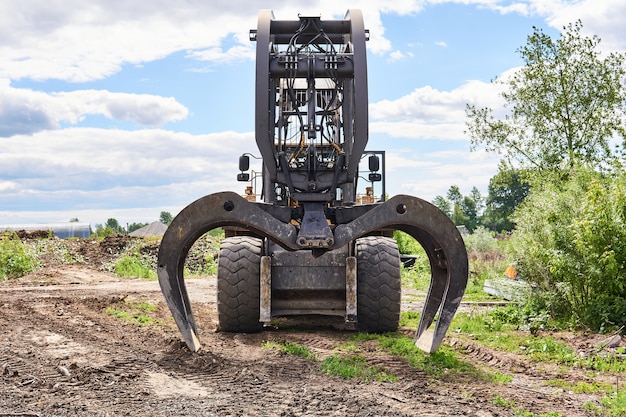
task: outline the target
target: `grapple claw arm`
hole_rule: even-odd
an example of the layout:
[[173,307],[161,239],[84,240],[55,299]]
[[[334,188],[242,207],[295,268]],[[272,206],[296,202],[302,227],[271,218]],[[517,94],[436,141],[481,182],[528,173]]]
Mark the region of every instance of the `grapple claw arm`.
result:
[[[359,237],[376,230],[388,228],[402,230],[420,242],[428,256],[431,268],[431,282],[415,337],[415,344],[424,351],[432,353],[439,347],[456,311],[459,306],[467,284],[468,276],[468,259],[463,240],[457,228],[448,217],[435,206],[420,198],[404,195],[398,195],[371,210],[347,224],[338,225],[335,231],[336,246],[341,246]],[[438,319],[433,333],[427,330],[438,313]]]
[[[420,242],[429,258],[432,274],[430,286],[415,337],[415,345],[428,352],[434,352],[439,346],[461,301],[468,280],[468,258],[462,238],[456,227],[445,214],[428,202],[415,197],[399,195],[382,204],[377,205],[350,222],[337,225],[334,232],[334,248],[343,247],[356,239],[381,229],[396,229],[404,231]],[[222,226],[234,226],[244,228],[272,240],[288,250],[298,250],[296,228],[290,223],[281,221],[261,208],[258,204],[250,203],[235,193],[225,192],[206,196],[192,203],[177,215],[163,237],[158,256],[158,276],[162,291],[179,329],[188,347],[195,352],[200,348],[197,329],[183,278],[184,261],[191,246],[203,234],[212,229]],[[438,318],[434,331],[427,331],[438,314]]]
[[177,215],[168,228],[160,244],[157,270],[160,287],[177,325],[188,347],[194,352],[200,348],[198,333],[183,276],[184,263],[190,248],[201,235],[212,229],[223,226],[234,226],[244,228],[268,237],[288,249],[296,249],[296,229],[292,224],[282,222],[266,212],[257,204],[251,204],[237,194],[230,192],[222,192],[203,197],[190,204]]

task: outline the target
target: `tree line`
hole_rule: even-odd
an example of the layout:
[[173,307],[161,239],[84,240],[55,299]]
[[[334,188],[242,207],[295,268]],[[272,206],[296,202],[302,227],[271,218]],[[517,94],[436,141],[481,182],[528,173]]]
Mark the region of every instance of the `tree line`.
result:
[[512,231],[514,227],[512,216],[518,206],[524,201],[530,190],[530,182],[524,170],[510,168],[502,164],[497,174],[490,179],[487,196],[483,196],[476,187],[472,187],[468,195],[463,195],[457,185],[450,186],[445,197],[440,195],[433,199],[432,203],[445,213],[457,226],[465,226],[470,233],[474,232],[479,225],[495,233],[505,234]]
[[[95,230],[92,234],[98,237],[103,237],[114,234],[128,234],[132,232],[148,225],[150,223],[138,223],[134,222],[126,225],[126,227],[120,224],[118,220],[114,218],[110,218],[103,224],[95,224]],[[173,218],[171,213],[166,211],[160,211],[159,221],[167,226],[172,222]],[[70,221],[78,221],[78,219],[73,219]]]

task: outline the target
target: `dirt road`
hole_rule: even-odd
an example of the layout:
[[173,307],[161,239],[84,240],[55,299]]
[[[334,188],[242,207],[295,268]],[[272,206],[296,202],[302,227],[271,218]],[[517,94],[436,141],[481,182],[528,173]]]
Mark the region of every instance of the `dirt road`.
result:
[[[443,377],[435,380],[398,358],[378,349],[374,341],[357,343],[369,363],[384,368],[398,377],[397,382],[369,382],[326,375],[320,371],[319,363],[264,346],[264,341],[295,342],[306,346],[320,358],[330,355],[338,345],[347,341],[353,333],[335,328],[328,323],[300,322],[295,328],[287,326],[254,334],[232,334],[216,332],[215,277],[187,280],[203,346],[199,353],[191,353],[183,344],[160,293],[157,282],[118,278],[112,274],[83,267],[68,266],[41,270],[16,281],[0,283],[0,416],[482,416],[514,416],[522,410],[539,415],[557,411],[563,416],[585,416],[581,405],[587,398],[546,386],[541,382],[558,376],[558,372],[534,368],[521,359],[462,344],[456,346],[467,352],[462,356],[476,366],[515,375],[510,384],[498,385],[469,377],[463,379]],[[149,324],[141,324],[117,317],[115,313],[141,304],[154,306]],[[507,407],[493,400],[498,397],[514,401],[515,406]]]

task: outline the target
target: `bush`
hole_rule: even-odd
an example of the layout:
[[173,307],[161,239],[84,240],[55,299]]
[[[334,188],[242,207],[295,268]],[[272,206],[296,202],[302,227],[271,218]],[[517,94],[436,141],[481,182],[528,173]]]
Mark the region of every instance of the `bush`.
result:
[[143,239],[139,239],[133,243],[123,251],[124,255],[119,258],[113,265],[113,272],[117,275],[123,277],[136,277],[150,279],[157,279],[156,267],[157,261],[155,255],[144,249],[147,242]]
[[425,253],[420,243],[417,242],[413,237],[408,234],[404,232],[396,229],[393,233],[393,238],[396,240],[400,254],[408,254],[406,255],[415,254],[420,254]]
[[16,279],[34,270],[37,266],[37,262],[35,258],[27,252],[23,244],[15,232],[11,232],[0,233],[0,281],[7,279]]
[[521,274],[544,292],[539,296],[546,300],[551,313],[557,317],[575,324],[581,324],[595,331],[604,331],[623,325],[625,316],[624,301],[626,294],[626,174],[601,174],[589,169],[577,168],[564,183],[548,183],[534,189],[515,215],[517,226],[511,245]]
[[498,241],[494,238],[493,233],[484,227],[480,226],[475,229],[473,233],[464,237],[464,241],[466,248],[468,252],[476,251],[481,252],[498,251]]

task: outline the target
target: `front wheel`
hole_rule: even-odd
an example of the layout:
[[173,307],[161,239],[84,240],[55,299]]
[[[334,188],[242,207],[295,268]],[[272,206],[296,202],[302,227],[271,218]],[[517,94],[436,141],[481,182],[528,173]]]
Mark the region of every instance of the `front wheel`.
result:
[[400,257],[396,241],[394,239],[380,236],[369,236],[356,240],[357,275],[357,310],[358,330],[363,331],[377,333],[396,331],[398,327],[400,314],[401,293]]
[[263,324],[259,322],[260,298],[260,262],[263,251],[263,240],[247,236],[237,236],[223,239],[219,250],[217,281],[217,306],[219,327],[222,331],[231,332],[257,332],[262,330]]

